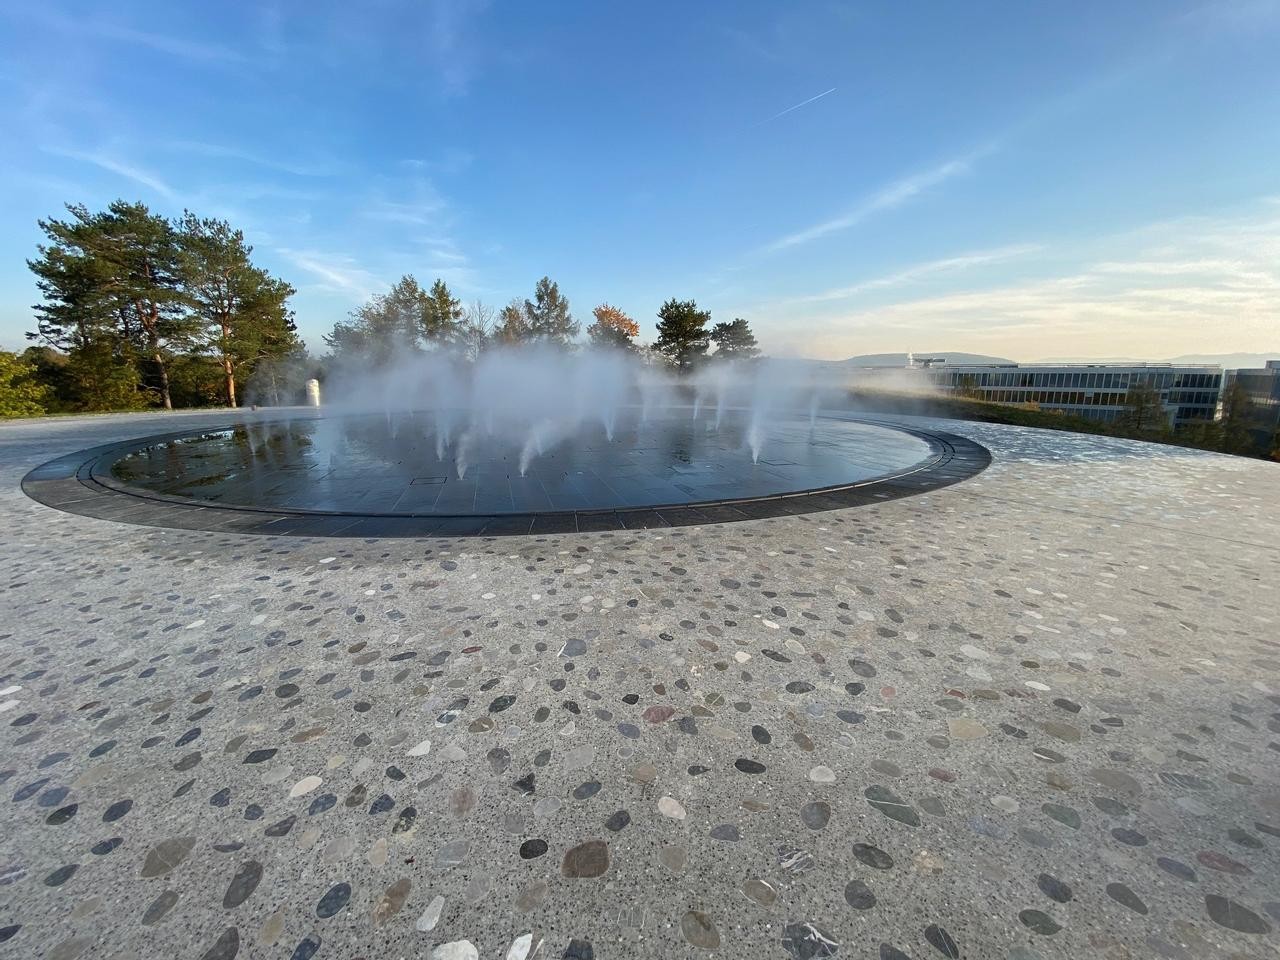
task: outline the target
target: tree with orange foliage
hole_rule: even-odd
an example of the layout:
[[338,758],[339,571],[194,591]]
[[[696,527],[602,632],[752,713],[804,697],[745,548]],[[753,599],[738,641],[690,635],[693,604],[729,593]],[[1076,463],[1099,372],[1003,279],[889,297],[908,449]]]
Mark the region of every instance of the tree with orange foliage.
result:
[[593,309],[595,321],[586,331],[592,345],[596,347],[604,347],[629,351],[635,349],[634,339],[639,333],[639,325],[621,310],[605,302]]

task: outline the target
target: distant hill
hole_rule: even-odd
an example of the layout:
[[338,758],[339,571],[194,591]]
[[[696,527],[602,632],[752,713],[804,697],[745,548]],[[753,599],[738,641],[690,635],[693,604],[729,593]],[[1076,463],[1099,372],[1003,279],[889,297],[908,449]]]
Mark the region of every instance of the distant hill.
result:
[[1195,354],[1190,354],[1159,360],[1128,358],[1100,358],[1096,357],[1052,358],[1036,361],[1040,363],[1133,363],[1150,362],[1193,365],[1198,364],[1218,365],[1225,369],[1238,369],[1261,368],[1265,366],[1266,361],[1280,359],[1280,351],[1269,353]]
[[1270,353],[1247,353],[1204,355],[1185,355],[1172,358],[1166,362],[1175,363],[1206,363],[1219,365],[1226,369],[1236,369],[1259,368],[1265,367],[1266,361],[1280,359],[1280,350]]
[[[960,352],[937,352],[917,351],[912,354],[915,358],[941,358],[948,365],[992,364],[1009,364],[1015,362],[1004,358]],[[842,362],[846,365],[857,367],[906,367],[908,362],[908,353],[884,353],[854,356]]]

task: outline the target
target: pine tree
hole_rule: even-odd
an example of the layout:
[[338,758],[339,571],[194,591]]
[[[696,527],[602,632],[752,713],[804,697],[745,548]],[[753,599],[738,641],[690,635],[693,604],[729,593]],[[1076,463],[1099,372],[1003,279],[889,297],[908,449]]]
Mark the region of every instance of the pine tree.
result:
[[349,320],[336,324],[332,333],[324,338],[337,360],[350,360],[376,367],[386,366],[400,354],[417,352],[422,337],[427,328],[428,295],[412,275],[405,275],[385,294],[376,296],[352,313]]
[[657,315],[659,319],[657,326],[659,336],[654,347],[663,354],[681,371],[689,369],[705,356],[709,345],[707,326],[711,319],[710,311],[699,310],[694,300],[680,301],[673,298],[663,304]]
[[572,319],[568,300],[561,295],[557,284],[545,276],[535,285],[534,301],[524,300],[523,307],[525,321],[533,338],[559,346],[567,348],[579,333],[580,325]]
[[88,248],[87,210],[68,207],[79,222],[71,223],[56,220],[38,221],[38,226],[52,242],[48,245],[38,245],[39,259],[28,261],[28,266],[36,276],[43,301],[33,307],[37,320],[37,330],[27,334],[29,339],[42,341],[52,348],[66,352],[76,349],[98,336],[118,335],[116,329],[119,318],[104,301],[102,289],[106,282]]
[[708,338],[718,346],[714,357],[729,360],[749,360],[758,358],[761,353],[756,339],[745,319],[737,318],[727,324],[723,322],[715,324]]
[[245,243],[242,231],[232,229],[226,221],[199,218],[187,211],[179,224],[183,289],[189,306],[203,326],[204,339],[213,352],[222,371],[226,403],[233,408],[237,405],[236,376],[248,376],[256,362],[285,356],[298,345],[296,329],[286,300],[296,292],[290,285],[251,264],[252,247]]
[[[69,205],[70,220],[38,221],[50,244],[39,246],[39,259],[29,262],[45,301],[35,308],[39,327],[31,337],[68,351],[93,349],[92,368],[109,358],[138,365],[144,356],[156,381],[154,387],[166,409],[172,409],[167,362],[174,351],[188,346],[196,327],[187,311],[181,285],[179,247],[173,226],[166,219],[150,213],[145,205],[117,200],[104,213],[92,214],[83,205]],[[84,401],[96,409],[98,401],[88,396]]]
[[457,344],[463,331],[463,322],[466,312],[459,300],[454,297],[443,280],[438,278],[422,299],[421,334],[427,343],[452,346]]
[[153,363],[158,392],[165,409],[173,410],[167,363],[172,353],[188,347],[198,328],[187,313],[181,283],[179,246],[172,224],[164,218],[151,213],[144,204],[116,201],[110,205],[107,212],[94,218],[97,225],[94,254],[102,262],[110,280],[108,291],[118,309],[135,323],[145,356]]

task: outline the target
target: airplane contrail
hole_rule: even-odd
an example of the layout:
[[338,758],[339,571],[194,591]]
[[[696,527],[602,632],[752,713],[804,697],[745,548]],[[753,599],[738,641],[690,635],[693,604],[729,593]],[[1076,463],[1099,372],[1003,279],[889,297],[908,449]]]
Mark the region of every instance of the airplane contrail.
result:
[[836,91],[837,88],[832,88],[792,106],[757,124],[762,125],[777,119],[804,106],[814,102]]

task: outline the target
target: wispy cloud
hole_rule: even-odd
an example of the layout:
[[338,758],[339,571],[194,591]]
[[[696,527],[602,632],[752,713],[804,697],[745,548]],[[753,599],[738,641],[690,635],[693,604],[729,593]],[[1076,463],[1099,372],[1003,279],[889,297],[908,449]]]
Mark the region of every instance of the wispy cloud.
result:
[[898,271],[856,283],[782,301],[787,304],[812,304],[852,299],[873,291],[907,286],[943,275],[953,274],[977,267],[1001,263],[1024,257],[1043,249],[1039,244],[1019,244],[961,254],[920,263]]
[[349,254],[313,248],[274,247],[274,252],[285,261],[314,278],[309,289],[337,296],[354,306],[386,291],[390,285],[388,278],[413,273],[423,284],[429,284],[438,277],[443,279],[457,292],[470,295],[482,292],[477,271],[469,266],[467,257],[445,242],[428,239],[413,243],[393,256],[379,258],[376,268],[371,268]]
[[59,148],[45,148],[45,152],[92,165],[143,186],[167,200],[175,201],[178,193],[158,176],[148,171],[103,153]]
[[841,16],[840,4],[831,4],[825,12],[814,5],[797,5],[773,4],[764,18],[745,17],[740,20],[745,26],[718,24],[715,29],[727,44],[754,60],[761,61],[769,65],[782,64],[792,69],[798,59],[812,53],[814,35],[830,28],[833,17]]
[[994,144],[953,159],[927,170],[893,181],[860,201],[840,215],[779,238],[766,246],[766,251],[775,252],[804,244],[828,235],[851,228],[876,213],[896,207],[945,182],[970,171],[977,159],[993,150]]
[[295,266],[315,276],[320,282],[317,286],[327,291],[351,296],[355,299],[367,300],[387,285],[349,255],[309,249],[277,248],[276,252]]
[[384,177],[371,184],[367,195],[359,204],[359,215],[366,220],[439,230],[447,224],[449,217],[448,202],[430,178],[416,174]]
[[1207,2],[1189,8],[1175,17],[1175,23],[1180,23],[1202,35],[1207,30],[1235,33],[1246,32],[1254,34],[1261,30],[1268,30],[1280,27],[1280,4],[1274,0],[1227,0],[1227,2]]
[[427,240],[427,256],[433,262],[445,264],[455,267],[465,266],[470,260],[467,256],[447,242],[436,242],[432,240]]
[[469,151],[458,148],[448,148],[432,159],[414,158],[406,158],[399,162],[406,168],[444,175],[453,175],[461,172],[469,167],[474,161],[474,155]]
[[300,177],[326,177],[335,175],[340,171],[335,163],[297,163],[265,156],[243,148],[195,140],[174,140],[164,145],[169,150],[221,160],[231,160]]
[[754,57],[770,63],[785,62],[785,55],[779,48],[777,37],[779,31],[776,26],[772,31],[772,36],[762,39],[751,33],[731,25],[718,26],[718,32],[732,44]]
[[834,87],[787,108],[760,122],[757,126],[760,126],[769,123],[805,106],[823,98],[836,91],[837,88]]
[[246,58],[238,51],[222,45],[176,37],[111,24],[90,22],[83,27],[84,31],[105,39],[110,39],[142,46],[155,51],[188,60],[238,62]]
[[[1156,359],[1181,353],[1275,350],[1280,346],[1280,219],[1273,205],[1263,202],[1253,215],[1166,221],[1097,242],[1088,250],[1054,250],[1054,259],[1076,261],[1058,274],[1017,281],[1007,279],[979,287],[853,309],[826,309],[816,299],[808,312],[799,304],[766,308],[761,321],[784,323],[794,346],[814,355],[837,356],[882,349],[964,349],[1028,360],[1048,356],[1128,355]],[[872,282],[893,283],[901,274]],[[936,269],[935,263],[914,269]]]
[[488,0],[436,0],[431,5],[431,20],[427,37],[433,53],[431,60],[439,72],[448,94],[464,94],[475,72],[476,48],[470,37],[474,20],[488,5]]
[[[1030,128],[1068,111],[1078,109],[1082,103],[1100,95],[1138,67],[1127,63],[1122,67],[1103,73],[1044,103],[977,148],[931,168],[893,181],[836,216],[774,240],[763,248],[765,252],[776,252],[804,244],[857,225],[877,213],[897,207],[948,181],[972,171],[978,161],[1000,149],[1005,143],[1022,135]],[[1279,6],[1280,0],[1266,0]]]
[[138,29],[128,26],[96,19],[69,16],[49,9],[29,8],[26,13],[38,22],[59,31],[92,39],[110,41],[142,47],[163,54],[190,61],[235,63],[247,59],[241,52],[225,45]]
[[428,200],[419,202],[404,202],[385,200],[373,200],[362,211],[362,215],[369,220],[423,227],[433,226],[439,223],[439,215],[443,208],[442,204]]

